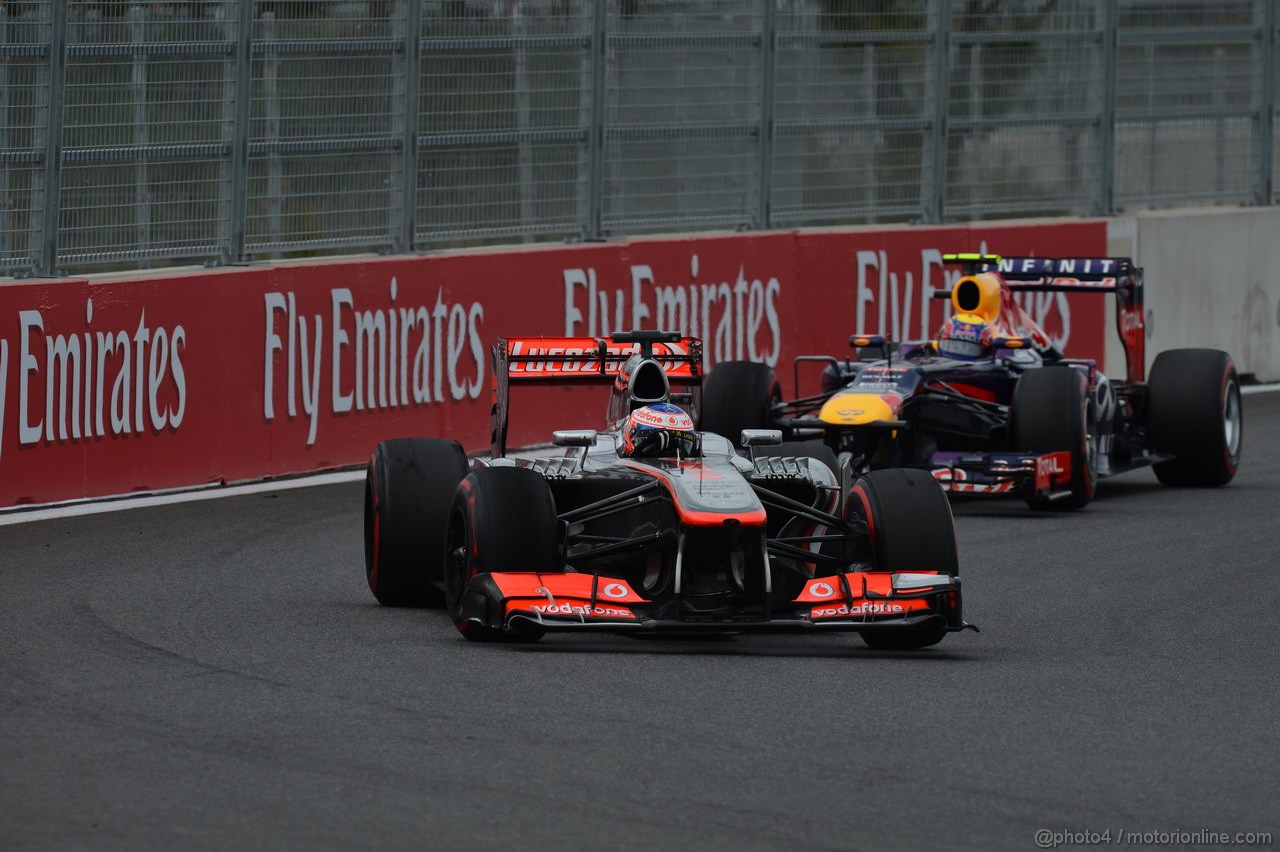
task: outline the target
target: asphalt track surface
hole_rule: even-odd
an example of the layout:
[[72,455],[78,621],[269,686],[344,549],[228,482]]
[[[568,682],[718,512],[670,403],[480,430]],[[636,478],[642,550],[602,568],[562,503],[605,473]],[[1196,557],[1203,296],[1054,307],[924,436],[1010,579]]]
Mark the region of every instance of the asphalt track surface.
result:
[[937,649],[911,653],[872,653],[855,637],[745,636],[709,641],[653,641],[559,635],[532,646],[475,645],[463,641],[438,611],[380,609],[363,584],[360,485],[351,484],[2,527],[0,535],[0,848],[65,850],[356,849],[1030,850],[1037,831],[1280,831],[1279,584],[1275,552],[1280,520],[1280,393],[1246,397],[1245,464],[1233,485],[1212,491],[1166,489],[1146,470],[1105,483],[1095,504],[1075,515],[1034,514],[1017,503],[968,502],[956,506],[968,617],[984,631],[951,636]]

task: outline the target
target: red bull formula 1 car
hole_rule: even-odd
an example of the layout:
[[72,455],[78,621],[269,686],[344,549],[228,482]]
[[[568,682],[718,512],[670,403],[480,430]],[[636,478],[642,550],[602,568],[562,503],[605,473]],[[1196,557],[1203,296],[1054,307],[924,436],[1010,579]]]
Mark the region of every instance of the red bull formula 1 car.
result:
[[[703,362],[700,342],[672,333],[646,331],[614,335],[612,339],[530,338],[499,340],[492,353],[495,379],[490,457],[468,460],[458,442],[432,438],[406,438],[379,443],[368,465],[365,499],[366,578],[375,598],[384,605],[444,605],[461,634],[470,640],[531,640],[555,630],[640,634],[766,631],[857,632],[872,648],[909,649],[934,645],[950,632],[972,627],[963,620],[953,521],[946,496],[926,472],[907,470],[877,471],[851,481],[826,448],[782,443],[778,430],[749,431],[734,437],[748,448],[743,455],[727,437],[693,430]],[[552,443],[563,450],[554,457],[508,457],[506,450],[509,394],[512,384],[597,383],[611,388],[604,429],[555,431]]]
[[[803,355],[796,363],[809,362],[825,363],[821,393],[784,401],[774,371],[765,364],[732,361],[717,366],[707,378],[702,411],[703,427],[731,435],[744,428],[779,428],[794,436],[817,435],[857,472],[906,467],[927,470],[952,494],[1019,494],[1034,508],[1080,509],[1092,499],[1099,479],[1152,464],[1159,481],[1170,485],[1219,486],[1234,478],[1241,452],[1243,417],[1237,372],[1229,354],[1215,349],[1178,349],[1160,352],[1145,380],[1143,273],[1127,258],[1002,258],[990,255],[948,255],[965,269],[951,289],[934,295],[950,299],[953,312],[936,340],[893,344],[879,336],[854,335],[849,343],[860,352],[857,360]],[[1013,298],[1016,292],[1115,293],[1117,329],[1125,351],[1126,380],[1110,382],[1093,360],[1066,358]]]

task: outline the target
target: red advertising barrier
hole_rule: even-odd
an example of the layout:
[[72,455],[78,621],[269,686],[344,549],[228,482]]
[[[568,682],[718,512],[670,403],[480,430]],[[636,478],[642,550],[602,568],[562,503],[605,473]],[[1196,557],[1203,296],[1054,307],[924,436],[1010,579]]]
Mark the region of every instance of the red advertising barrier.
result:
[[[731,358],[774,363],[789,386],[791,357],[800,354],[843,354],[854,330],[912,340],[933,335],[947,304],[927,297],[955,277],[940,264],[943,252],[984,250],[1045,256],[1106,254],[1106,223],[1092,222],[690,237],[454,255],[332,262],[103,281],[10,282],[0,285],[0,507],[275,476],[361,463],[380,439],[405,435],[450,435],[474,451],[489,444],[490,346],[497,336],[598,336],[633,328],[668,328],[703,339],[708,367]],[[517,390],[512,400],[511,444],[546,441],[552,428],[600,427],[605,403],[599,388]],[[1101,297],[1029,294],[1024,305],[1073,356],[1102,358],[1104,304]]]

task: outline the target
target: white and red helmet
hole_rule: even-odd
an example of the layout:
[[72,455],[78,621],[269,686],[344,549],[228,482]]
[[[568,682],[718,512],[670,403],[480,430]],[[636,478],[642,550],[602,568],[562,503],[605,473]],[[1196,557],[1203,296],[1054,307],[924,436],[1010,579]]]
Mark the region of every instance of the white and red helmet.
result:
[[701,442],[692,419],[684,410],[671,403],[660,402],[638,408],[631,412],[623,428],[622,454],[629,457],[694,456],[700,455]]

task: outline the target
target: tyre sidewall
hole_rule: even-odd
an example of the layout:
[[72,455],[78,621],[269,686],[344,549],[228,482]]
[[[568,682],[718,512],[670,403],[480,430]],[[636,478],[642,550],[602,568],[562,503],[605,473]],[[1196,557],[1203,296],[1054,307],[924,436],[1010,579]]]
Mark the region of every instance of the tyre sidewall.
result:
[[[1210,349],[1176,349],[1160,353],[1152,367],[1147,422],[1152,451],[1172,455],[1174,459],[1155,465],[1156,476],[1165,484],[1213,487],[1229,483],[1237,472],[1243,445],[1243,408],[1238,376],[1234,363],[1227,353]],[[1230,398],[1238,415],[1236,447],[1234,453],[1225,433],[1225,409]]]
[[443,580],[443,539],[448,509],[455,488],[466,472],[467,460],[460,444],[452,440],[411,438],[384,441],[375,448],[366,470],[365,515],[365,546],[366,580],[371,591],[383,606],[441,606],[444,602],[438,585]]
[[847,510],[851,519],[861,520],[866,524],[874,570],[892,572],[934,570],[954,576],[958,574],[958,560],[954,520],[946,494],[927,471],[903,468],[874,471],[859,477],[851,491]]
[[445,596],[448,613],[461,633],[469,639],[489,639],[506,638],[500,630],[464,620],[464,598],[471,582],[478,574],[507,571],[556,573],[564,570],[554,498],[544,478],[535,471],[521,468],[480,468],[463,479],[456,490],[447,526],[445,572]]

